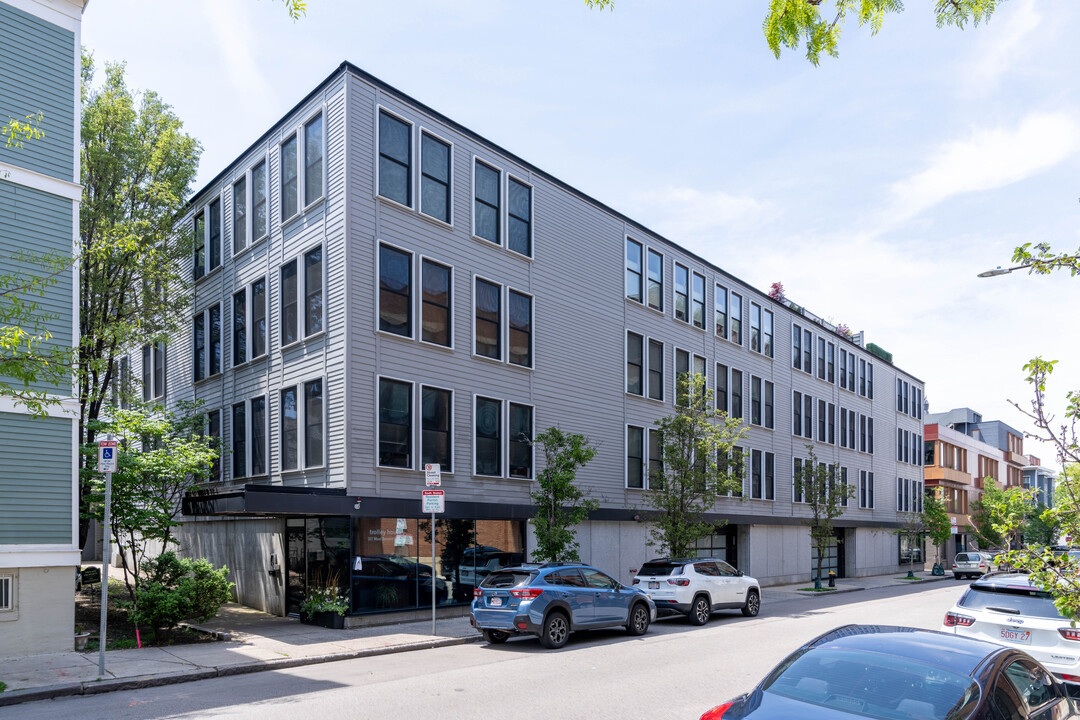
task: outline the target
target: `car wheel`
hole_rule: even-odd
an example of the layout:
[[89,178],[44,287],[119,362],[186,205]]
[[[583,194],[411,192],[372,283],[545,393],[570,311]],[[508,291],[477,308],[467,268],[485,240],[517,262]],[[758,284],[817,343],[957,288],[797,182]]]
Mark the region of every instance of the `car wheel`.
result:
[[568,619],[562,612],[554,611],[548,615],[544,622],[540,639],[542,645],[549,649],[557,649],[563,647],[567,642],[570,632],[570,627]]
[[485,641],[491,644],[501,644],[506,642],[509,637],[509,633],[502,631],[490,629],[482,630],[482,634]]
[[757,616],[760,610],[760,597],[758,591],[754,590],[749,590],[746,599],[744,606],[740,609],[744,616],[751,617]]
[[962,575],[958,573],[954,573],[954,579],[958,580],[963,579],[963,576]]
[[629,621],[627,625],[627,631],[630,635],[639,636],[646,633],[650,624],[650,612],[644,603],[639,602],[631,609]]
[[699,626],[706,624],[710,618],[711,612],[711,606],[706,596],[698,596],[693,603],[689,615],[689,620],[692,625]]

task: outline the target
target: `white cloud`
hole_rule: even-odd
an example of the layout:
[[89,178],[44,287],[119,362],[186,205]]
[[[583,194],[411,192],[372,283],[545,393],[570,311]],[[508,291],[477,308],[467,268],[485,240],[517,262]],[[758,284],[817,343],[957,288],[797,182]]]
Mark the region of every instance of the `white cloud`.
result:
[[701,237],[760,216],[771,207],[771,203],[746,196],[737,196],[721,191],[705,192],[691,187],[669,187],[639,194],[633,198],[634,206],[646,208],[641,218],[650,216],[656,219],[651,223],[657,231],[679,243],[692,244],[694,240]]
[[947,199],[964,193],[996,189],[1028,178],[1064,160],[1076,150],[1080,134],[1076,119],[1065,113],[1045,113],[1033,112],[1024,117],[1015,128],[976,128],[965,138],[948,142],[933,152],[927,168],[911,177],[893,185],[894,206],[891,214],[893,223],[902,222]]
[[1034,0],[1025,1],[1000,8],[985,28],[980,28],[981,35],[975,59],[965,80],[969,91],[983,94],[994,91],[997,83],[1008,71],[1015,69],[1017,63],[1032,52],[1031,43],[1026,42],[1039,26],[1043,18],[1036,12]]
[[216,47],[221,56],[221,66],[234,90],[234,98],[245,103],[276,106],[276,96],[252,50],[257,43],[253,40],[251,30],[255,25],[248,8],[250,4],[223,2],[219,0],[203,0],[204,15],[215,41]]

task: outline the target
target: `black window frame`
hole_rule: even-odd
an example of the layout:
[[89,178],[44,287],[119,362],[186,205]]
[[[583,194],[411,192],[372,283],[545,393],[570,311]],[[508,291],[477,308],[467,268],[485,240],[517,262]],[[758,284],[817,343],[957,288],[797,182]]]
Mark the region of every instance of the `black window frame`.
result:
[[[380,468],[413,469],[415,464],[413,431],[414,427],[414,403],[413,399],[414,383],[380,375],[378,379],[377,418],[377,455],[376,462]],[[386,399],[397,400],[395,393],[387,391],[394,389],[405,389],[405,400],[404,409],[387,407]],[[393,440],[388,440],[392,428],[404,428],[404,430],[398,429]]]
[[[445,347],[452,348],[454,339],[453,330],[453,267],[426,257],[421,257],[421,315],[420,322],[422,342]],[[445,342],[441,342],[436,335],[428,330],[429,312],[441,314]],[[429,293],[429,269],[445,274],[445,289],[437,293],[434,289],[434,283]],[[430,317],[433,322],[437,321],[438,317]]]
[[[502,176],[503,170],[479,158],[474,158],[473,169],[473,220],[472,235],[477,238],[485,240],[495,245],[502,246]],[[481,166],[487,171],[493,173],[495,177],[495,198],[493,204],[490,198],[481,198],[479,184]],[[481,216],[481,206],[488,209],[494,215],[494,237],[489,237],[482,232],[488,232],[488,228],[480,228],[479,223]]]
[[[501,362],[503,361],[503,314],[504,316],[502,285],[475,275],[473,286],[473,355]],[[479,306],[480,295],[477,290],[481,284],[494,289],[498,304],[494,310],[494,318],[490,317],[492,310],[486,307],[482,312]],[[481,352],[480,341],[481,334],[479,330],[482,322],[485,327],[492,326],[495,330],[495,342],[493,346],[489,343],[484,347],[494,347],[494,354]],[[481,312],[485,313],[485,316],[481,317]]]
[[[378,248],[378,331],[397,336],[412,339],[414,335],[413,308],[413,253],[409,251],[381,241]],[[404,324],[389,322],[394,318],[388,315],[388,308],[396,308],[403,305],[405,318]],[[401,277],[389,276],[387,268],[395,269],[402,259],[406,262],[403,286]]]
[[[506,200],[506,221],[507,225],[506,242],[507,249],[520,255],[531,258],[533,253],[533,186],[526,182],[508,173],[507,177]],[[528,217],[523,217],[520,212],[515,209],[515,192],[525,192],[527,196],[527,207]],[[514,227],[525,226],[525,245],[523,249],[516,246]]]
[[[506,349],[507,363],[516,366],[530,369],[534,367],[533,331],[534,319],[534,298],[531,294],[516,290],[512,288],[507,288],[506,295]],[[523,302],[527,304],[527,325],[522,325],[520,321],[520,311],[515,312],[515,302],[519,303]],[[525,347],[525,354],[515,348]],[[523,337],[525,342],[520,342]]]
[[[376,163],[378,176],[376,191],[377,196],[411,209],[413,205],[412,170],[413,162],[413,123],[389,111],[385,108],[379,106],[376,121],[376,127],[378,135]],[[397,149],[389,148],[387,138],[392,137],[392,133],[388,132],[390,125],[384,126],[384,120],[402,126],[405,130],[407,140],[406,157],[402,158],[388,152]],[[397,187],[391,188],[387,179],[391,174],[387,172],[388,165],[404,169],[404,202],[399,194],[391,194],[399,192],[402,188]]]
[[[453,225],[453,175],[454,145],[425,129],[421,129],[420,136],[420,195],[419,210],[421,214],[449,225]],[[445,180],[429,171],[428,152],[429,143],[443,147],[446,153]],[[425,209],[429,191],[438,191],[439,196],[445,204],[445,217],[441,217],[434,212],[429,212]],[[435,158],[431,157],[431,165],[435,165]]]

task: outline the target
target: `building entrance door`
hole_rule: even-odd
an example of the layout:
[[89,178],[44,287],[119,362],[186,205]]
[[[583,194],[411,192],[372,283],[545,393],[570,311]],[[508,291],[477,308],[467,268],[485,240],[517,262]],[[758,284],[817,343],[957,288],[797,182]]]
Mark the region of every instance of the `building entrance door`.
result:
[[286,523],[285,543],[286,547],[286,615],[298,616],[306,591],[305,523],[303,518],[287,518]]
[[[821,579],[826,581],[830,571],[835,572],[837,578],[845,578],[845,557],[844,528],[835,528],[834,536],[830,541],[822,558]],[[811,545],[811,564],[810,573],[812,578],[816,575],[818,554],[816,546]]]

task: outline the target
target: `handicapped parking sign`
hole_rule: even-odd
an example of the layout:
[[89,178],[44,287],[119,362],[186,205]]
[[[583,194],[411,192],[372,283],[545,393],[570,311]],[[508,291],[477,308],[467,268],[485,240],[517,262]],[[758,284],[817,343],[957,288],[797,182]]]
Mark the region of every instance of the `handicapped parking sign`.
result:
[[117,469],[117,450],[118,442],[113,440],[103,440],[98,442],[98,472],[115,472]]

